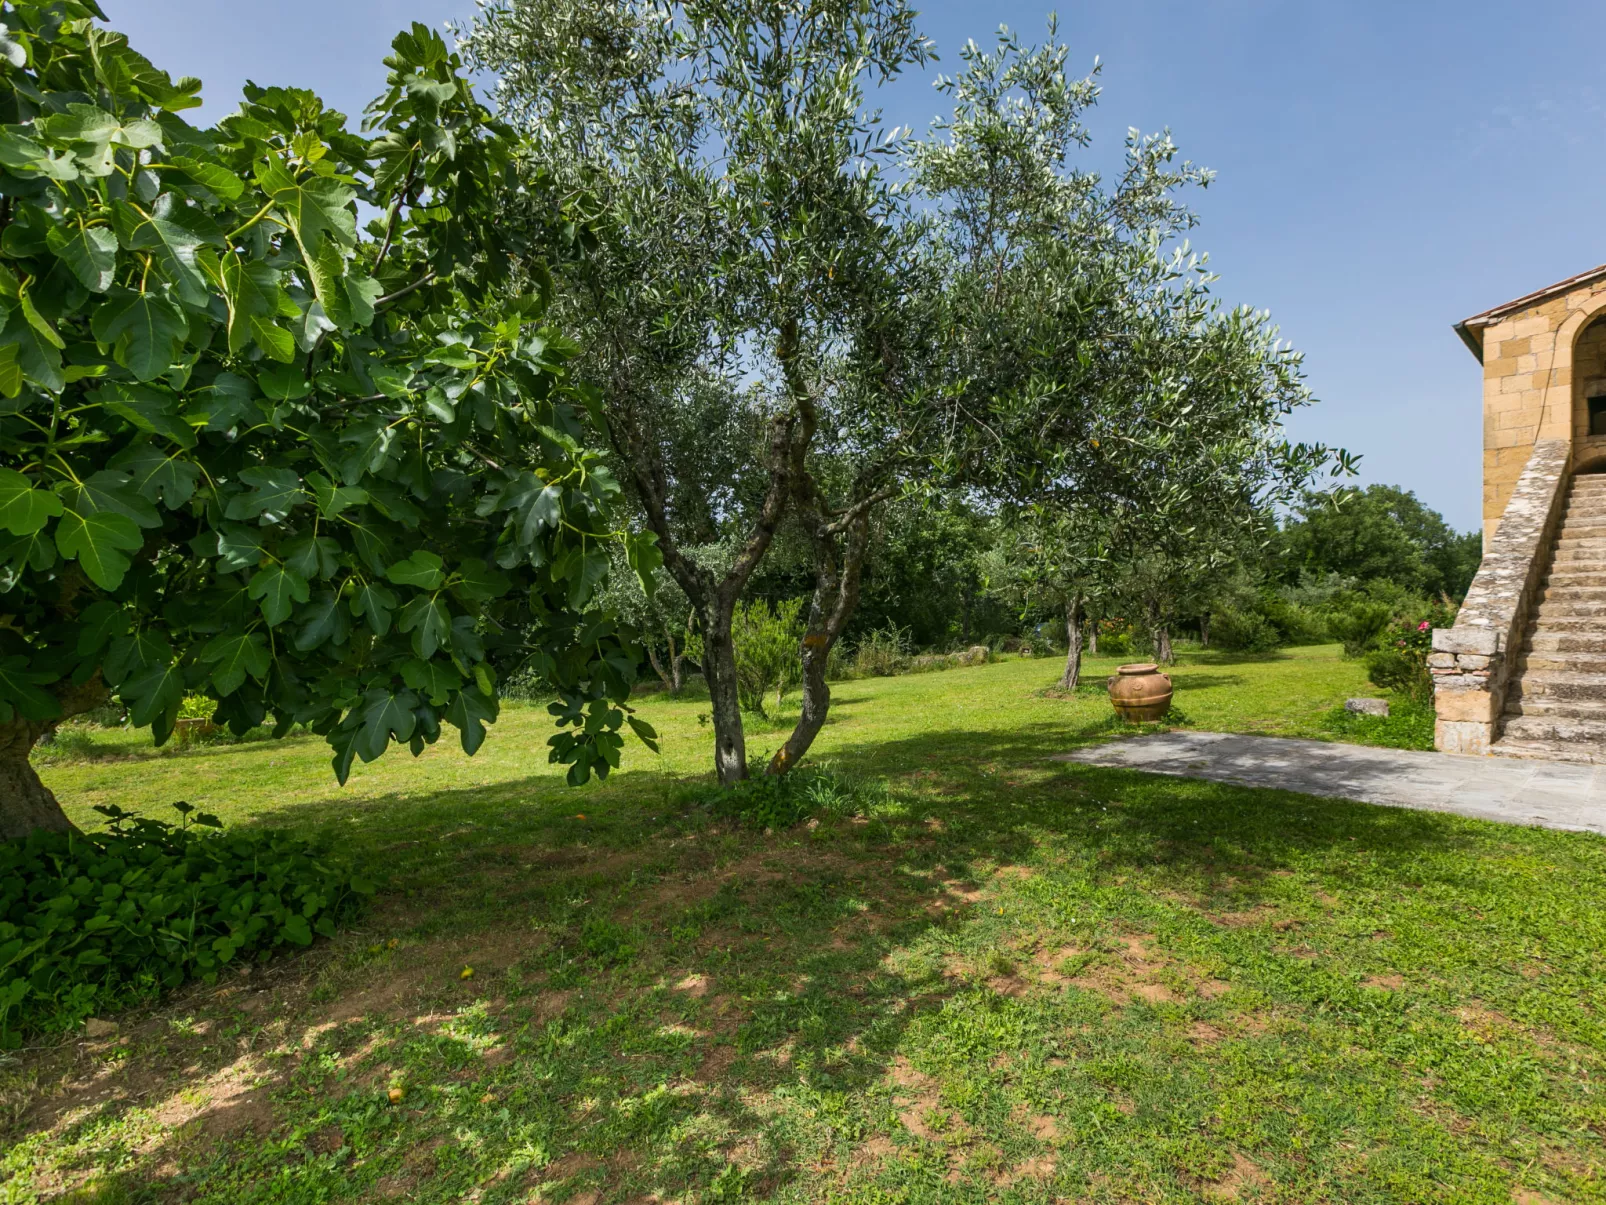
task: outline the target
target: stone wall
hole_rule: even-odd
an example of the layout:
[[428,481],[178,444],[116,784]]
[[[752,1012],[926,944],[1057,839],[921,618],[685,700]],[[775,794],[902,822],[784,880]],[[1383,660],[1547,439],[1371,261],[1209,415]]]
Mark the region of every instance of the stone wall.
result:
[[1523,471],[1514,483],[1493,541],[1487,542],[1484,558],[1452,628],[1434,630],[1429,666],[1435,680],[1436,746],[1440,751],[1484,755],[1497,738],[1511,658],[1519,648],[1563,512],[1571,453],[1570,439],[1560,438],[1535,442]]
[[1537,441],[1566,440],[1574,436],[1580,404],[1575,386],[1574,349],[1579,330],[1606,305],[1606,281],[1597,281],[1535,303],[1480,326],[1484,372],[1484,513],[1485,547],[1489,547]]

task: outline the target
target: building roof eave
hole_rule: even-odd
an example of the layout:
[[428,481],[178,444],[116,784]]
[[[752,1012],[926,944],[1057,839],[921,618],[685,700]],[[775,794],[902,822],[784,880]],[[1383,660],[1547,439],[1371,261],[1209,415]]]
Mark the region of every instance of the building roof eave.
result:
[[1481,363],[1483,355],[1483,329],[1511,313],[1525,309],[1554,297],[1606,278],[1606,263],[1472,316],[1454,325],[1455,331]]

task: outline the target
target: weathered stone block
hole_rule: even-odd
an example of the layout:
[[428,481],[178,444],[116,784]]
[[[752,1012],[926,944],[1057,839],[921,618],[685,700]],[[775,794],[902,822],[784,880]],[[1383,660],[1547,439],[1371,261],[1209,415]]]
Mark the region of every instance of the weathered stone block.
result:
[[1467,722],[1490,724],[1494,721],[1494,697],[1488,690],[1466,689],[1446,689],[1441,680],[1435,693],[1436,714],[1440,721]]
[[1455,654],[1444,652],[1437,652],[1429,655],[1426,662],[1430,669],[1454,669],[1457,664],[1457,658]]
[[1439,751],[1466,755],[1488,756],[1492,741],[1493,723],[1456,721],[1448,721],[1441,717],[1436,723],[1435,745]]
[[1389,705],[1386,700],[1374,698],[1351,698],[1346,700],[1344,707],[1347,712],[1361,714],[1384,717],[1389,716]]
[[1492,660],[1490,656],[1478,654],[1460,654],[1455,657],[1457,667],[1466,672],[1484,670],[1490,667]]
[[1435,652],[1458,654],[1480,654],[1486,656],[1496,655],[1500,650],[1500,634],[1493,629],[1456,626],[1449,629],[1435,629],[1432,634],[1432,647]]

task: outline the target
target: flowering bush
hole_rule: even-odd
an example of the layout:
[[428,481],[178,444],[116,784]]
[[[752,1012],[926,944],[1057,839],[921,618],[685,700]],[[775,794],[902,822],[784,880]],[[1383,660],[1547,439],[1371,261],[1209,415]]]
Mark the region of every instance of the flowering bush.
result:
[[1433,699],[1434,685],[1427,661],[1432,645],[1432,632],[1435,627],[1449,626],[1453,621],[1453,610],[1435,605],[1428,617],[1397,620],[1387,629],[1376,647],[1365,656],[1369,680],[1379,687],[1395,691],[1416,703],[1425,705]]

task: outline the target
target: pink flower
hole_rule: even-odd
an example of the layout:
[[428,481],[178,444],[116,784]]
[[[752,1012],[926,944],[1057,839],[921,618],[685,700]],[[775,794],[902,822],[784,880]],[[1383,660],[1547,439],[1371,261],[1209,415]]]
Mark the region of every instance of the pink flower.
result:
[[1429,630],[1430,626],[1431,626],[1429,621],[1423,621],[1418,626],[1417,631],[1424,631]]

